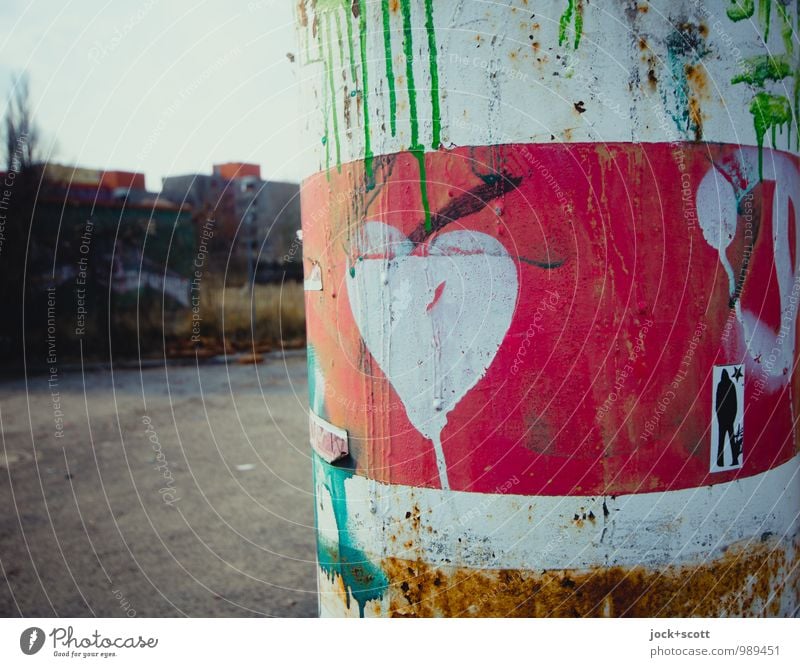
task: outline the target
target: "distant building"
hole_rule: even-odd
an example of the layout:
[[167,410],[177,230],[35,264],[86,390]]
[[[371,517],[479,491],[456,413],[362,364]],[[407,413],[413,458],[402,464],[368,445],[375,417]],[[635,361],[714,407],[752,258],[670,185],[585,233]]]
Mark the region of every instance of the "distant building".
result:
[[196,223],[203,216],[215,218],[224,237],[229,239],[237,255],[257,271],[257,276],[263,280],[278,279],[286,273],[289,277],[299,279],[301,273],[300,252],[296,245],[296,234],[300,227],[299,186],[294,183],[268,181],[262,180],[260,165],[250,163],[230,162],[213,166],[212,174],[194,174],[165,177],[162,182],[162,196],[171,201],[189,204],[195,212]]
[[41,165],[43,177],[49,196],[75,203],[118,204],[124,202],[157,208],[173,209],[177,203],[163,199],[158,193],[146,191],[145,178],[144,173],[118,170],[103,170],[52,163]]
[[[135,347],[137,340],[168,336],[185,321],[190,307],[190,290],[196,254],[196,237],[189,207],[166,200],[158,194],[146,191],[143,173],[97,170],[51,164],[40,165],[42,176],[39,193],[32,207],[32,223],[28,256],[28,277],[32,288],[41,294],[50,289],[57,306],[60,340],[66,348],[82,342],[93,351],[103,350],[113,341],[118,350]],[[46,310],[39,308],[35,310],[40,315]]]

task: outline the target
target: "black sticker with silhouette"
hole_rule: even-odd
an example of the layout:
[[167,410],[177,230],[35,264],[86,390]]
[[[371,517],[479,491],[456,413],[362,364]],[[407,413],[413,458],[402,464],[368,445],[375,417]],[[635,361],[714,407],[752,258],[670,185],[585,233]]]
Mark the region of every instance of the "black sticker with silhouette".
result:
[[718,472],[741,468],[743,464],[744,424],[744,374],[745,370],[743,365],[728,365],[713,367],[712,400],[712,416],[710,472]]

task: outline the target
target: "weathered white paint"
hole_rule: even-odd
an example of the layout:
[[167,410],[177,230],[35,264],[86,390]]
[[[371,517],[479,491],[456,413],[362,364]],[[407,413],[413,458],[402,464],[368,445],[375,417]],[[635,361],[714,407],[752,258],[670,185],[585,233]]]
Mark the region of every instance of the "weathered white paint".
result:
[[366,222],[359,238],[359,257],[346,279],[351,310],[366,345],[405,406],[409,420],[419,432],[434,442],[441,484],[447,489],[447,468],[439,437],[447,421],[448,414],[481,378],[492,362],[511,322],[517,300],[518,282],[516,267],[503,246],[495,239],[485,234],[471,231],[453,231],[438,235],[425,248],[424,253],[412,254],[415,246],[397,229],[379,222]]
[[[441,114],[441,140],[444,146],[489,145],[518,142],[693,141],[697,134],[682,118],[693,83],[684,81],[684,66],[700,66],[705,84],[695,92],[702,117],[702,141],[756,145],[756,137],[750,107],[754,87],[731,81],[745,70],[747,57],[785,53],[776,6],[772,8],[772,21],[766,48],[758,15],[735,23],[726,16],[729,0],[656,0],[649,2],[583,2],[583,23],[581,41],[575,49],[573,25],[559,45],[559,22],[567,6],[567,0],[492,2],[478,0],[434,2],[433,22],[437,48]],[[299,62],[308,99],[308,145],[316,153],[318,167],[325,167],[325,114],[318,111],[325,107],[336,113],[342,163],[364,156],[364,121],[360,106],[352,97],[347,116],[344,103],[355,90],[368,96],[371,146],[374,155],[394,153],[412,146],[409,100],[401,12],[391,12],[392,62],[397,102],[396,135],[390,134],[390,112],[380,2],[366,0],[368,90],[361,91],[361,62],[358,23],[346,2],[336,12],[341,25],[351,24],[354,65],[351,69],[346,33],[341,54],[337,42],[332,46],[333,95],[314,32],[314,10],[308,2],[309,22],[300,32]],[[419,140],[426,150],[432,150],[431,74],[423,2],[411,2],[413,65],[419,123]],[[778,82],[767,82],[767,91],[793,98],[792,77]],[[682,41],[676,28],[693,25],[691,33],[700,35],[699,41]],[[795,2],[787,8],[795,24]],[[316,28],[318,35],[324,20],[322,16]],[[332,136],[327,148],[334,151]],[[332,116],[327,129],[332,134]],[[583,101],[581,113],[575,105]]]
[[[386,484],[355,475],[345,481],[349,540],[377,563],[386,556],[412,560],[419,558],[433,566],[458,566],[480,569],[504,568],[537,571],[547,569],[582,569],[614,565],[657,569],[673,564],[702,563],[718,557],[728,545],[748,539],[757,544],[765,533],[791,542],[800,528],[800,457],[756,476],[699,488],[608,497],[596,496],[528,496],[513,494],[485,494]],[[321,482],[317,486],[317,515],[320,538],[336,545],[338,534],[328,491]]]

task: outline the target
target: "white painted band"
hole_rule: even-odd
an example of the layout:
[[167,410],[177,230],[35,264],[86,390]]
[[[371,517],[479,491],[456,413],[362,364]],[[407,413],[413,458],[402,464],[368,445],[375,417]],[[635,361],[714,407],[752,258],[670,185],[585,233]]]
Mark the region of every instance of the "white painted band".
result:
[[[535,3],[446,0],[432,1],[432,31],[426,23],[425,2],[394,2],[393,7],[409,7],[410,30],[406,31],[401,8],[388,13],[392,72],[394,83],[394,114],[386,65],[382,1],[365,0],[364,32],[350,2],[301,2],[306,25],[300,19],[298,59],[308,108],[316,111],[308,116],[308,145],[315,151],[319,168],[347,162],[364,156],[366,123],[373,155],[390,154],[413,147],[408,60],[412,63],[419,145],[433,151],[434,104],[430,33],[436,50],[442,146],[543,142],[643,142],[702,141],[757,145],[752,102],[758,92],[781,96],[792,106],[799,48],[788,49],[782,28],[796,25],[796,4],[772,3],[766,48],[762,40],[768,28],[758,11],[751,17],[732,20],[730,0],[657,0],[642,3],[541,0]],[[783,78],[752,82],[734,80],[752,71],[752,58],[767,55],[788,59],[788,73]],[[782,128],[778,148],[788,148],[786,127]],[[405,57],[405,34],[410,35],[412,58]],[[367,75],[366,90],[362,90],[364,71]]]
[[[446,565],[483,569],[581,569],[598,566],[642,566],[655,569],[672,564],[701,563],[719,557],[728,545],[745,540],[757,542],[768,537],[790,541],[798,533],[800,502],[800,455],[778,467],[758,475],[716,485],[672,491],[615,496],[527,496],[504,493],[484,494],[385,484],[357,475],[345,480],[348,541],[378,563],[384,556],[415,560],[419,558],[430,565]],[[319,539],[335,545],[339,538],[329,492],[321,481],[325,475],[318,469],[316,490]],[[507,490],[513,490],[514,478],[508,481]]]

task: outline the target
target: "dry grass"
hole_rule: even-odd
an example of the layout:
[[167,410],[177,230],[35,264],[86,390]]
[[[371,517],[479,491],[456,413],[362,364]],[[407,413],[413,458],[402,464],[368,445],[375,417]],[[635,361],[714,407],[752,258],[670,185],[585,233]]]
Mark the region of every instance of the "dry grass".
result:
[[[200,305],[200,334],[206,347],[221,344],[224,338],[226,345],[236,349],[250,349],[253,344],[261,350],[288,343],[294,346],[301,344],[305,336],[304,290],[301,283],[290,282],[283,284],[256,285],[252,304],[249,286],[242,287],[204,286],[201,292]],[[181,328],[182,337],[191,338],[191,310],[187,315],[187,325]],[[255,326],[252,325],[251,308],[255,311]]]

